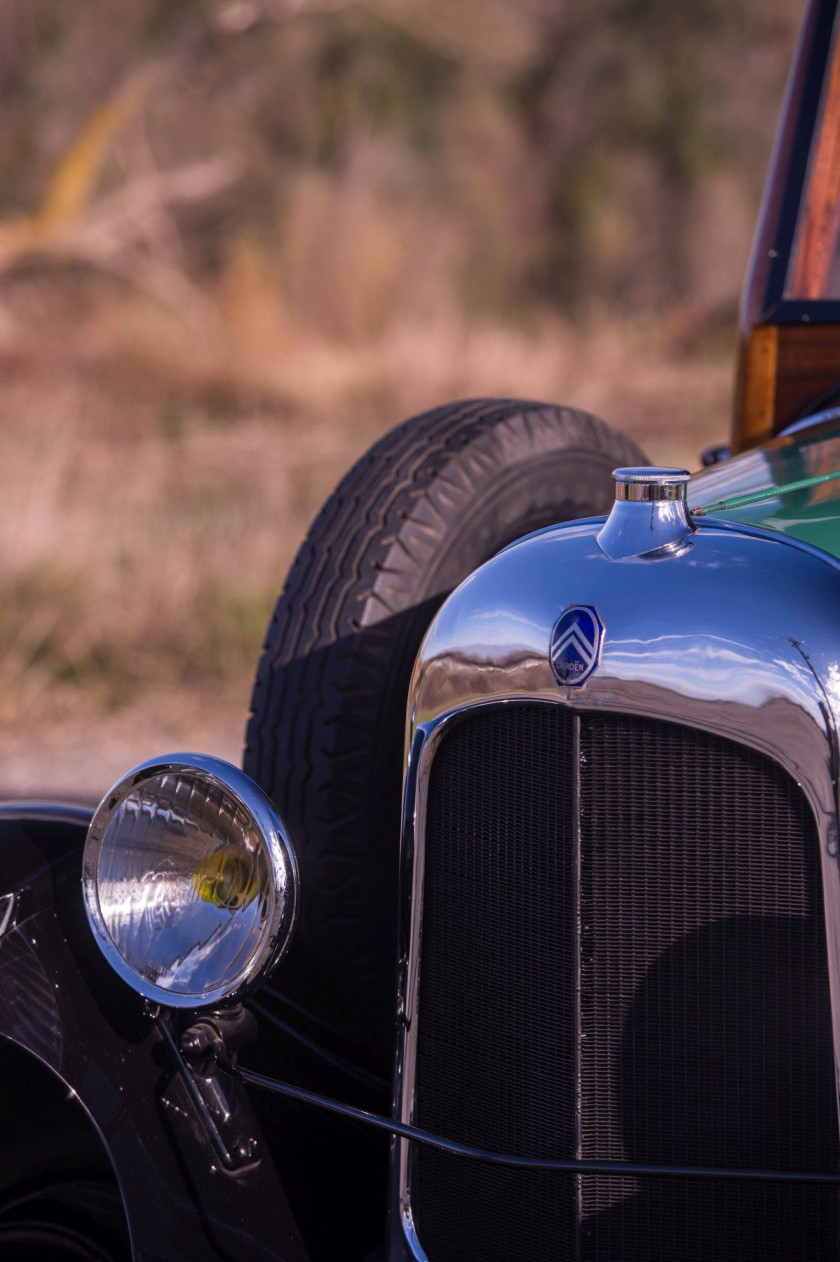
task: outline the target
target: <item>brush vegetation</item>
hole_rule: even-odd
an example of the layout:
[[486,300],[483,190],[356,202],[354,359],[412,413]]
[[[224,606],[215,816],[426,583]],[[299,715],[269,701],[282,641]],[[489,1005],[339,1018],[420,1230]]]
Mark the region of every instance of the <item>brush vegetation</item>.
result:
[[0,786],[8,791],[97,792],[130,763],[168,747],[194,745],[237,759],[261,634],[293,553],[319,503],[366,445],[399,419],[450,398],[491,394],[540,398],[590,409],[629,433],[659,462],[696,464],[699,447],[727,436],[734,320],[739,289],[800,5],[777,0],[595,0],[583,6],[537,0],[388,0],[84,1],[8,0],[0,12],[0,403],[3,497],[0,525]]

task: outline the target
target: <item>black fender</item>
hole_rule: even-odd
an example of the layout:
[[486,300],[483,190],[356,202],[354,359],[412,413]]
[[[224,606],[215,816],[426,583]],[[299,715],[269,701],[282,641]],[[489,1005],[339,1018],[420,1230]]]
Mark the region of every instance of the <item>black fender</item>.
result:
[[97,1133],[121,1193],[135,1259],[246,1259],[250,1262],[306,1262],[307,1257],[284,1188],[243,1091],[236,1102],[238,1121],[247,1127],[248,1160],[226,1170],[208,1128],[160,1023],[150,1019],[141,999],[112,972],[95,945],[84,912],[81,888],[81,855],[91,811],[85,808],[38,803],[0,805],[0,1076],[5,1056],[26,1054],[32,1073],[26,1089],[36,1094],[47,1078],[58,1081],[78,1102]]

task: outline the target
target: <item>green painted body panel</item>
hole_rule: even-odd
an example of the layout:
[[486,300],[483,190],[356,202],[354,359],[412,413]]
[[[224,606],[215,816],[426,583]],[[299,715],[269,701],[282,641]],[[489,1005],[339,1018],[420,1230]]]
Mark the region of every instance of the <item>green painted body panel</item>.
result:
[[824,480],[806,488],[786,489],[790,484],[840,471],[840,420],[833,420],[795,434],[775,439],[761,447],[697,474],[689,485],[689,503],[692,508],[702,508],[720,501],[767,489],[767,498],[757,503],[713,511],[714,518],[764,527],[804,541],[840,558],[840,479]]

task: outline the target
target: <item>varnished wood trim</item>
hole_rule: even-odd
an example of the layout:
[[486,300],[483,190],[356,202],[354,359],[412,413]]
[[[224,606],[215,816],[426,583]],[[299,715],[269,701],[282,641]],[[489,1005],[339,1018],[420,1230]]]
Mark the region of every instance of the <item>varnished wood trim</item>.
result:
[[830,297],[831,273],[837,250],[840,227],[840,45],[835,38],[831,66],[799,229],[791,287],[788,296],[797,299],[820,299]]
[[739,449],[752,446],[771,436],[774,431],[777,377],[779,327],[775,326],[758,326],[742,345],[740,354],[736,400],[735,432]]
[[840,386],[840,325],[810,325],[759,326],[742,345],[740,357],[735,422],[735,450],[743,450],[767,439],[806,413],[822,395]]

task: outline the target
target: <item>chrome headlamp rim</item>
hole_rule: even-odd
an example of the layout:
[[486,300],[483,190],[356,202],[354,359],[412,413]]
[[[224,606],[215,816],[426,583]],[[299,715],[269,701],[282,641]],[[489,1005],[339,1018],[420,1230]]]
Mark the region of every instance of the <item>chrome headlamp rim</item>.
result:
[[[99,949],[118,976],[145,999],[165,1007],[191,1010],[235,1002],[253,989],[286,953],[298,914],[298,867],[295,852],[286,826],[267,795],[243,771],[225,760],[191,752],[177,752],[143,761],[118,780],[103,797],[91,819],[84,848],[82,878],[83,899],[88,921]],[[234,985],[220,985],[193,993],[172,991],[156,985],[128,964],[111,937],[100,906],[97,879],[98,860],[108,827],[121,802],[139,785],[153,778],[171,774],[192,774],[232,795],[250,816],[266,847],[272,879],[268,926],[261,943],[237,975]]]

